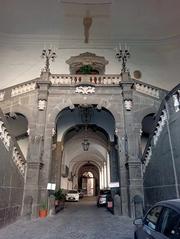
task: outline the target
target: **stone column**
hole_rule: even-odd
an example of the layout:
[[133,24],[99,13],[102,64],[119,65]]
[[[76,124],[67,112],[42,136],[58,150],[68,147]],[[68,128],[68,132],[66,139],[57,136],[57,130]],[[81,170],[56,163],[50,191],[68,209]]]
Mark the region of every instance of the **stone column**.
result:
[[101,178],[102,176],[102,188],[104,188],[104,168],[102,166]]
[[104,161],[103,171],[104,171],[103,175],[104,173],[104,186],[106,189],[107,185],[107,176],[106,167],[106,163]]
[[110,180],[110,165],[109,158],[109,154],[107,151],[107,185],[109,188]]
[[110,144],[109,147],[109,154],[110,158],[109,156],[110,166],[110,182],[117,182],[118,180],[118,171],[117,167],[118,165],[116,151],[114,142]]
[[141,169],[141,164],[139,156],[140,154],[139,150],[140,150],[139,144],[140,138],[140,131],[141,125],[136,123],[134,116],[135,118],[135,116],[133,108],[133,81],[130,77],[128,72],[124,72],[126,73],[122,73],[122,80],[121,84],[123,100],[124,104],[123,105],[124,120],[125,140],[125,155],[126,167],[128,174],[128,185],[129,207],[129,214],[131,217],[135,217],[134,197],[137,196],[141,197],[143,200],[143,183]]

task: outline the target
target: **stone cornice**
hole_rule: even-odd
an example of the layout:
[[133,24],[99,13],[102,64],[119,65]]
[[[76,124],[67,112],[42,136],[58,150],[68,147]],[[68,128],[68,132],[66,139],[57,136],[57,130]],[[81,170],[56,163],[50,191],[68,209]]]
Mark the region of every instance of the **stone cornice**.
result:
[[83,39],[79,39],[77,38],[73,39],[69,39],[61,38],[60,36],[56,35],[38,35],[26,34],[24,35],[0,33],[0,44],[3,45],[8,45],[13,43],[14,44],[18,46],[23,46],[42,45],[42,49],[45,41],[47,47],[48,46],[53,45],[56,47],[60,49],[93,49],[91,48],[98,49],[106,48],[109,49],[114,49],[115,46],[120,42],[125,42],[130,46],[161,46],[180,43],[180,35],[177,35],[159,38],[152,38],[142,39],[138,38],[134,39],[122,38],[100,39],[91,39],[91,41],[87,44],[83,43]]

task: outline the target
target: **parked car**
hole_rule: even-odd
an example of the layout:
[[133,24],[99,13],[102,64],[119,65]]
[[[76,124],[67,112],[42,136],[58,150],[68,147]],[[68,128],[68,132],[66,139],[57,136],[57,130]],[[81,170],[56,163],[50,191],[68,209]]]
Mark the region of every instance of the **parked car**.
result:
[[79,192],[76,190],[69,190],[66,194],[66,201],[79,201]]
[[160,202],[154,205],[147,213],[143,219],[135,219],[134,221],[135,227],[134,238],[137,239],[180,239],[180,199],[175,199],[173,200],[169,200]]
[[105,190],[100,190],[97,198],[97,205],[98,207],[102,206],[106,206],[107,202],[107,199],[110,195],[111,197],[111,190],[107,189],[103,189]]
[[79,197],[79,198],[83,198],[84,197],[84,193],[82,189],[80,189],[79,191],[78,189]]

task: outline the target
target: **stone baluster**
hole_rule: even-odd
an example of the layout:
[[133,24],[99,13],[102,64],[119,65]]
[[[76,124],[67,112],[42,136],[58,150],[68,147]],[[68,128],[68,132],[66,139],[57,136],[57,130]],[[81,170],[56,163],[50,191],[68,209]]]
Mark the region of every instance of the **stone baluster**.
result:
[[[159,138],[163,129],[167,122],[167,112],[166,110],[162,110],[162,113],[158,122],[156,128],[154,132],[154,134],[151,140],[152,143],[151,144],[155,147],[157,144]],[[144,166],[143,173],[145,173],[146,168],[148,165],[150,160],[153,153],[153,147],[151,146],[150,145],[146,152]]]
[[159,98],[159,90],[152,87],[144,84],[145,85],[137,83],[136,83],[135,87],[136,85],[136,90],[142,93],[144,93],[150,95],[154,97]]
[[3,101],[4,100],[5,92],[5,91],[1,92],[0,93],[0,101]]
[[36,83],[33,82],[29,83],[17,86],[13,88],[12,87],[11,93],[11,97],[17,96],[18,95],[23,94],[30,91],[35,90],[35,84]]
[[173,101],[175,110],[175,112],[178,112],[180,109],[180,104],[179,93],[178,95],[177,93],[172,96],[173,97]]

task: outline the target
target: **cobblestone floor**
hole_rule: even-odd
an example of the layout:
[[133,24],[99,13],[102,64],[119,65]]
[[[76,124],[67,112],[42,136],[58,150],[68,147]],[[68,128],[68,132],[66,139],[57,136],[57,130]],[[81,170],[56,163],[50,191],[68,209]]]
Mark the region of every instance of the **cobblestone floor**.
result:
[[85,200],[85,199],[77,203],[66,203],[65,209],[56,215],[48,217],[44,219],[37,219],[30,221],[26,221],[20,220],[15,223],[4,228],[0,230],[0,239],[133,239],[133,227],[132,220],[126,217],[115,216],[111,214],[104,208],[97,208],[95,202],[91,200]]

